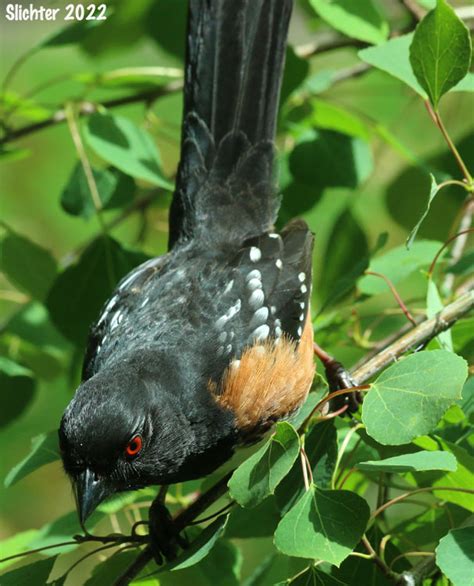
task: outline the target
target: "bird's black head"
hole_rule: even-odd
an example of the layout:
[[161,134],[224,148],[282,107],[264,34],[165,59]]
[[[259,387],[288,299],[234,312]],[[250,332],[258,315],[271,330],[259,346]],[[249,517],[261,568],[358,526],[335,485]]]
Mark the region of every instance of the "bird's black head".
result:
[[82,523],[102,500],[117,492],[136,489],[152,484],[166,483],[170,474],[183,463],[187,455],[189,442],[193,441],[187,428],[187,422],[174,400],[160,388],[160,379],[155,372],[151,375],[133,361],[128,361],[103,370],[80,385],[64,414],[59,429],[60,448],[65,470],[73,482],[80,516]]

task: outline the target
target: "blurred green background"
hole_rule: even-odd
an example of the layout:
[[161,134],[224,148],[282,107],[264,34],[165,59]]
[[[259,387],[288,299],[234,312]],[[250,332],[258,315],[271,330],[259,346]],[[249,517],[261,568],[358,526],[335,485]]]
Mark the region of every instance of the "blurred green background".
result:
[[[324,72],[344,72],[358,64],[357,47],[349,46],[317,54],[303,61],[293,55],[287,75],[292,93],[282,107],[279,140],[283,193],[282,221],[294,215],[304,215],[316,235],[314,266],[315,309],[325,298],[331,278],[351,266],[354,241],[372,250],[381,232],[389,233],[385,250],[402,244],[425,203],[430,185],[428,169],[459,177],[457,167],[419,97],[399,80],[375,69],[325,87],[314,75]],[[184,4],[175,0],[125,0],[112,3],[118,16],[97,34],[90,33],[82,43],[38,50],[19,67],[9,85],[9,91],[33,100],[32,112],[11,122],[18,126],[35,122],[72,99],[100,102],[141,91],[139,84],[108,86],[81,83],[79,74],[99,74],[123,68],[154,66],[180,68],[184,36]],[[58,124],[14,142],[14,146],[28,151],[25,157],[1,162],[0,216],[3,223],[51,252],[62,268],[70,263],[72,253],[80,249],[99,231],[95,217],[87,221],[64,213],[59,198],[78,158],[66,124]],[[28,298],[4,277],[0,277],[0,325],[3,334],[0,349],[5,355],[28,365],[39,377],[34,400],[17,420],[0,430],[0,479],[29,451],[31,438],[42,432],[55,429],[78,380],[81,349],[75,350],[51,325],[50,338],[36,343],[32,332],[27,343],[8,332],[9,324]],[[309,179],[298,177],[297,163],[289,157],[300,122],[307,119],[307,107],[315,108],[314,128],[327,128],[324,115],[326,105],[338,109],[335,126],[343,121],[342,111],[359,121],[365,134],[363,158],[368,171],[355,186],[318,186],[318,160],[314,160]],[[0,539],[43,524],[75,508],[70,487],[58,463],[52,463],[8,489],[0,488]],[[336,318],[333,313],[320,317],[325,345],[350,367],[367,350],[354,342],[354,330],[372,328],[379,339],[404,322],[398,313],[376,320],[379,307],[394,306],[389,293],[360,303],[355,317],[349,304]],[[142,103],[115,108],[150,132],[160,150],[165,176],[172,178],[178,161],[182,100],[179,91],[146,106]],[[170,194],[161,192],[143,213],[133,213],[110,232],[119,242],[153,256],[165,252]],[[0,79],[4,79],[16,62],[49,35],[56,33],[64,23],[8,23],[1,15]],[[442,104],[443,119],[468,166],[474,163],[473,95],[461,92],[447,95]],[[447,238],[464,194],[451,187],[435,200],[431,212],[420,231],[421,237],[442,241]],[[304,2],[298,2],[292,22],[289,42],[297,52],[330,30]],[[412,28],[412,22],[401,1],[377,0],[376,4],[394,32]],[[422,288],[415,279],[400,287],[414,307],[421,304]],[[293,82],[296,70],[307,62],[309,68],[302,77],[320,88]],[[138,181],[137,198],[150,193],[150,185]],[[331,171],[338,175],[348,172],[333,158]],[[30,326],[45,319],[37,305]],[[123,212],[117,210],[105,212],[105,221],[112,221]],[[45,6],[62,7],[67,3],[42,1]],[[453,1],[452,6],[469,6],[469,2]],[[318,125],[317,112],[323,113]]]

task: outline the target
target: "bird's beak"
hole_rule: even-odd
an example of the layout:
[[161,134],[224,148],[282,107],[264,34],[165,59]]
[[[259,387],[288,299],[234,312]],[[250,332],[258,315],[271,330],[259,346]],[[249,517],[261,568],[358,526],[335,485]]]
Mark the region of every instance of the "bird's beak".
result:
[[77,504],[81,525],[83,525],[86,520],[101,502],[109,495],[109,491],[105,487],[103,482],[91,470],[87,469],[75,479],[75,489]]

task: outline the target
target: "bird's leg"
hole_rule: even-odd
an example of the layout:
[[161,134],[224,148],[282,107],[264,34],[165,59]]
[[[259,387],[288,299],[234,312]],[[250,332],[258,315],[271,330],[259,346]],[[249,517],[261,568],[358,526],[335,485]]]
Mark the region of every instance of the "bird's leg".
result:
[[169,560],[176,558],[177,554],[176,532],[172,518],[166,506],[158,498],[153,501],[149,511],[149,526],[150,544],[152,548],[156,562],[159,566],[163,561],[163,557]]
[[[332,392],[343,389],[349,389],[358,385],[352,378],[349,372],[345,369],[343,365],[322,349],[315,341],[313,345],[315,355],[320,359],[324,366],[327,380],[329,387],[329,391]],[[355,413],[362,401],[360,391],[354,391],[343,395],[339,395],[330,401],[330,411],[337,411],[347,405],[347,408],[344,413]]]
[[179,532],[176,527],[172,517],[164,503],[167,489],[168,487],[163,486],[158,495],[151,505],[149,512],[149,526],[150,544],[153,550],[155,560],[159,566],[163,561],[163,557],[167,560],[172,560],[176,558],[179,547],[185,548],[189,545],[187,541]]

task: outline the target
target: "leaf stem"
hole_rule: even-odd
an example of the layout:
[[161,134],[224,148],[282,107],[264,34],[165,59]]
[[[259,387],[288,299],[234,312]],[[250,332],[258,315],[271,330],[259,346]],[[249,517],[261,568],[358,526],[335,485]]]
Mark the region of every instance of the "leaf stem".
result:
[[386,577],[398,583],[400,576],[391,570],[389,566],[380,558],[374,549],[365,535],[364,535],[361,540],[362,543],[367,550],[371,558],[374,562],[379,568]]
[[439,491],[445,491],[460,492],[468,494],[474,494],[474,490],[457,487],[439,487],[434,486],[430,487],[426,487],[417,489],[407,492],[392,499],[376,509],[371,515],[371,519],[374,519],[388,508],[404,500],[409,497],[419,493]]
[[365,274],[375,276],[383,279],[390,289],[394,297],[402,311],[409,321],[416,327],[417,323],[408,309],[402,299],[391,280],[387,277],[381,273],[373,271],[365,271]]
[[472,233],[474,232],[474,228],[469,228],[459,232],[447,240],[441,247],[436,254],[429,268],[428,273],[428,277],[431,278],[435,267],[438,260],[443,251],[446,249],[449,244],[459,237],[465,234]]
[[441,132],[447,144],[454,156],[462,173],[471,189],[472,189],[473,185],[473,179],[466,166],[460,154],[445,127],[441,117],[438,110],[433,109],[431,103],[427,100],[425,104],[431,117]]
[[77,545],[79,541],[75,540],[70,541],[62,542],[39,548],[30,550],[16,554],[0,559],[0,563],[3,563],[26,556],[35,554],[40,553],[43,551],[55,548],[60,547],[71,545]]

